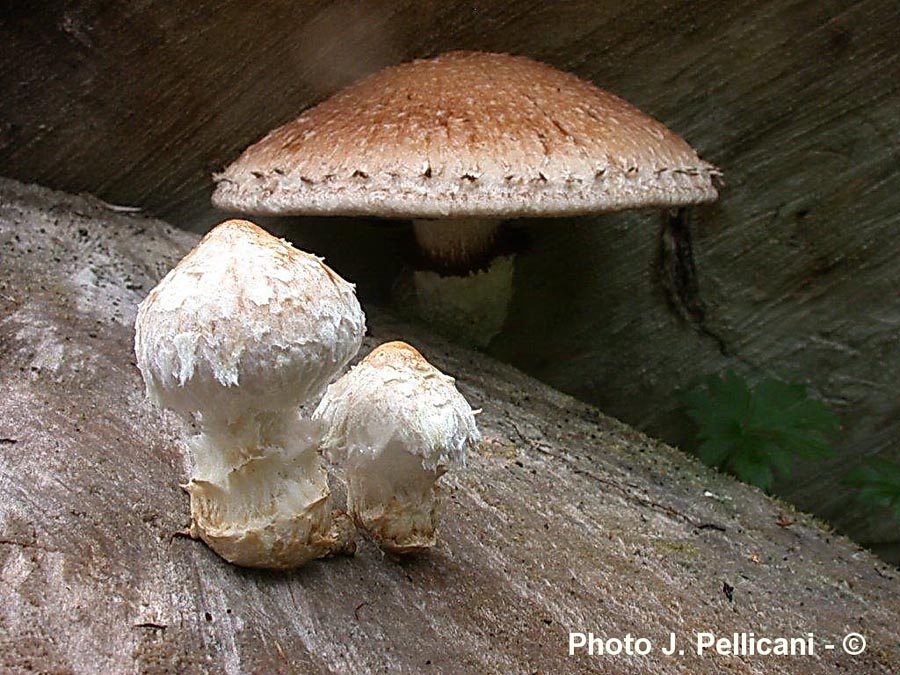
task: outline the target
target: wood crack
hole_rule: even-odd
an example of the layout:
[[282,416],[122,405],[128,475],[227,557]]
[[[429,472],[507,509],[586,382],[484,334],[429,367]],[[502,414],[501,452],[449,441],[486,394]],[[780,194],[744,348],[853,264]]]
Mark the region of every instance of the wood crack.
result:
[[688,324],[699,334],[714,341],[720,353],[724,356],[733,356],[724,338],[710,328],[707,323],[706,307],[700,296],[698,276],[693,254],[689,208],[683,207],[673,211],[669,211],[664,214],[658,242],[655,270],[655,278],[663,292],[667,305],[675,317]]
[[531,440],[522,433],[515,424],[510,424],[517,436],[531,448],[542,454],[567,463],[576,475],[584,475],[604,485],[614,488],[627,499],[675,519],[682,520],[698,530],[708,529],[723,532],[727,531],[726,527],[716,522],[701,521],[669,505],[658,502],[647,496],[636,494],[631,490],[640,489],[635,485],[627,486],[614,479],[603,477],[588,469],[578,466],[573,458],[554,452],[551,447]]

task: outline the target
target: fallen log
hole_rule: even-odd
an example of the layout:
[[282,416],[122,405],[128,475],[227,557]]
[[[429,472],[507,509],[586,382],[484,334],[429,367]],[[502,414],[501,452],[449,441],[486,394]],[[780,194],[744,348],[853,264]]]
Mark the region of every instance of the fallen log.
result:
[[[138,301],[194,243],[197,236],[99,202],[4,180],[0,182],[0,657],[2,672],[261,672],[460,672],[811,673],[891,673],[900,670],[899,573],[816,520],[729,478],[585,405],[487,357],[450,345],[417,326],[406,325],[375,307],[367,308],[371,328],[361,356],[379,342],[404,338],[457,380],[459,388],[476,409],[485,441],[466,469],[445,476],[446,503],[439,546],[430,554],[397,563],[363,539],[355,557],[314,562],[290,574],[231,567],[200,543],[176,535],[188,522],[182,422],[147,403],[132,352],[132,326]],[[747,654],[751,641],[789,637],[812,647],[812,655],[784,657]],[[589,632],[607,649],[652,645],[649,654],[589,654]],[[868,648],[854,656],[845,652],[850,632],[864,636]],[[684,655],[665,656],[673,633]],[[697,654],[709,634],[725,642]]]

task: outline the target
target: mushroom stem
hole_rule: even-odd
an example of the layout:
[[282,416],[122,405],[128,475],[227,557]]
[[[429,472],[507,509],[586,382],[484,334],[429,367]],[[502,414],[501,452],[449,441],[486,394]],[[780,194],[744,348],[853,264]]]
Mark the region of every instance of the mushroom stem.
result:
[[393,441],[376,457],[359,457],[349,463],[347,468],[348,490],[348,509],[359,527],[365,530],[382,549],[395,554],[416,553],[434,546],[439,516],[439,488],[436,482],[445,471],[442,467],[431,469],[424,468],[422,457],[409,453],[398,441]]
[[195,463],[195,474],[186,487],[191,499],[191,532],[202,539],[227,560],[243,566],[276,568],[289,568],[326,555],[354,552],[352,525],[346,515],[333,516],[326,473],[320,464],[318,453],[321,437],[321,425],[301,418],[295,411],[254,414],[248,419],[230,423],[204,418],[201,433],[189,441]]
[[446,267],[464,266],[487,251],[496,237],[501,221],[494,219],[468,218],[455,219],[413,219],[415,236],[421,250],[430,261],[438,263]]

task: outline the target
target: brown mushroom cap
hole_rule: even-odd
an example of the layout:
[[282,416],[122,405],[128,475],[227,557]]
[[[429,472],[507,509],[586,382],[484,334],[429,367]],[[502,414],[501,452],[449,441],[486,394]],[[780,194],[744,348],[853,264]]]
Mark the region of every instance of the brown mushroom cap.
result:
[[343,90],[274,131],[248,149],[216,179],[213,203],[220,208],[260,214],[360,215],[427,218],[561,216],[644,207],[666,207],[713,201],[718,196],[712,181],[718,169],[700,159],[688,142],[623,100],[575,76],[525,57],[475,52],[453,52],[432,59],[415,61],[382,70]]

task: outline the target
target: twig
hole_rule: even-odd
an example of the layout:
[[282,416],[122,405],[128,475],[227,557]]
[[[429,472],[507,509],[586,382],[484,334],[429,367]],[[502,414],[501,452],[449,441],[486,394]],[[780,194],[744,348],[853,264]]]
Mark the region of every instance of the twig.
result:
[[357,621],[359,621],[360,620],[359,611],[362,607],[372,604],[367,601],[364,601],[357,605],[354,611],[354,615]]
[[80,196],[91,201],[104,208],[111,211],[121,213],[138,213],[142,211],[142,207],[121,205],[112,204],[101,199],[95,195],[88,193],[81,193]]

